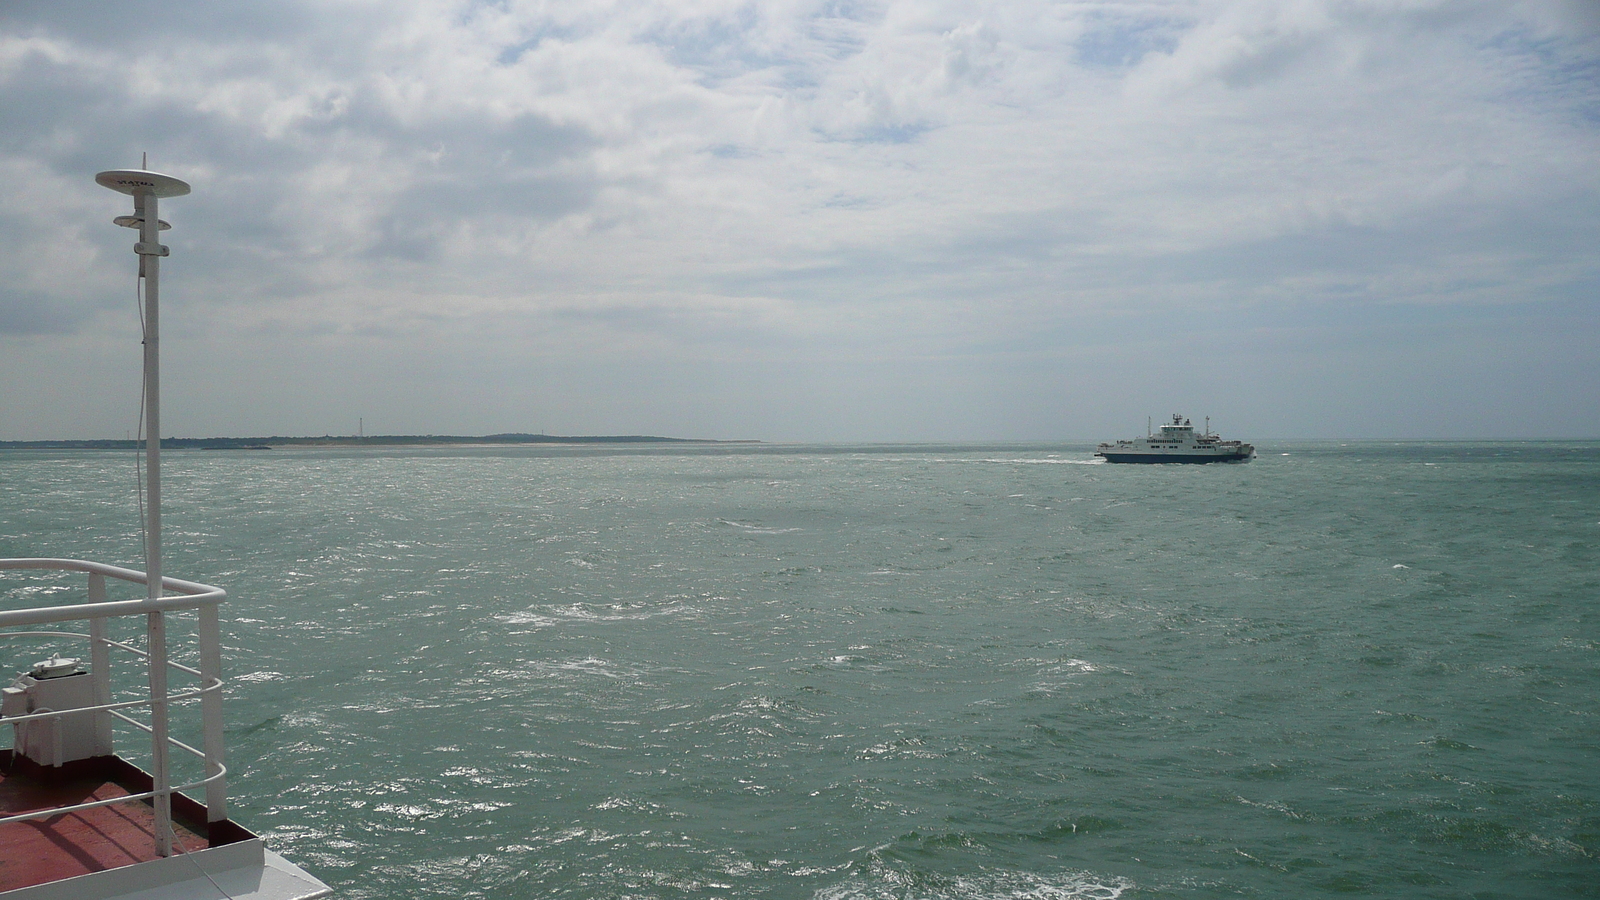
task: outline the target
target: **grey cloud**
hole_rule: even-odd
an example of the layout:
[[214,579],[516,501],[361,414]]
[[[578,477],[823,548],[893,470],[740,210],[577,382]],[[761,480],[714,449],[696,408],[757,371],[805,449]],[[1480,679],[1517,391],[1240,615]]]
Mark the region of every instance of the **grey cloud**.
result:
[[64,2],[49,0],[10,0],[0,7],[0,31],[12,34],[48,34],[90,47],[128,48],[140,45],[162,51],[197,39],[246,38],[253,40],[287,40],[304,34],[318,21],[317,4],[283,0],[279,2],[207,2],[203,0],[119,0],[115,4]]
[[60,334],[70,332],[80,311],[65,308],[53,298],[38,293],[10,288],[0,293],[0,335],[31,335]]

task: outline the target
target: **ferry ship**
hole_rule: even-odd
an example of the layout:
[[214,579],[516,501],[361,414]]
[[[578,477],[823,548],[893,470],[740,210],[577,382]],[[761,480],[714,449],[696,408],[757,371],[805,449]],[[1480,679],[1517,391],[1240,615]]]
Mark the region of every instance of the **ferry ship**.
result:
[[[145,568],[143,572],[98,562],[60,558],[0,558],[0,587],[15,597],[62,597],[68,602],[0,610],[0,665],[24,670],[0,690],[0,726],[11,725],[12,747],[0,750],[0,900],[311,900],[331,893],[325,884],[266,847],[260,838],[228,818],[222,701],[221,589],[165,576],[161,573],[158,271],[169,249],[159,243],[158,199],[188,194],[188,183],[142,169],[101,172],[98,183],[134,197],[134,214],[113,221],[139,231],[138,257],[144,297],[145,411]],[[136,751],[131,762],[118,749]]]
[[1255,454],[1253,445],[1235,440],[1225,441],[1209,431],[1209,417],[1203,431],[1197,434],[1191,421],[1175,413],[1171,422],[1161,425],[1156,434],[1130,440],[1121,440],[1099,444],[1095,456],[1103,458],[1110,463],[1189,463],[1240,462],[1250,460]]

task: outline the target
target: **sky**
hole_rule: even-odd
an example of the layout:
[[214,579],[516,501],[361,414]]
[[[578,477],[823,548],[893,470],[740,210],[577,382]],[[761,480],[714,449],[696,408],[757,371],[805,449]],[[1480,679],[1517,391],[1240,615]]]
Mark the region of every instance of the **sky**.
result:
[[192,195],[167,200],[160,296],[163,432],[176,437],[354,434],[629,434],[798,442],[1061,441],[1127,438],[1176,411],[1242,440],[1600,438],[1600,4],[1591,0],[1132,0],[1128,2],[763,0],[117,2],[0,2],[0,244],[0,440],[120,438],[138,431],[140,347],[133,232],[112,225],[132,201],[94,183],[99,170],[148,166],[191,183]]

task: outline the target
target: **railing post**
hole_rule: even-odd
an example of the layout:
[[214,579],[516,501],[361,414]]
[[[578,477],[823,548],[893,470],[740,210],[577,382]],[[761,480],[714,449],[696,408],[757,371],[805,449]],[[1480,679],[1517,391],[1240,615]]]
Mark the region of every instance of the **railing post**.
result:
[[164,613],[158,611],[147,614],[149,680],[151,697],[152,755],[151,753],[153,790],[157,792],[153,798],[156,851],[162,858],[171,855],[172,830],[168,734],[168,657],[166,645]]
[[[91,655],[90,666],[94,705],[103,706],[111,703],[110,654],[106,636],[106,620],[102,617],[96,617],[89,620]],[[98,755],[110,755],[113,751],[113,718],[109,712],[103,710],[94,714],[94,744]],[[88,598],[90,603],[102,603],[106,601],[105,575],[90,572]]]
[[[206,604],[197,609],[201,680],[201,688],[208,688],[221,682],[221,657],[219,612],[217,604]],[[204,692],[201,699],[205,775],[209,778],[221,773],[224,763],[224,730],[221,689]],[[227,820],[225,778],[218,778],[206,786],[207,821],[215,823]]]

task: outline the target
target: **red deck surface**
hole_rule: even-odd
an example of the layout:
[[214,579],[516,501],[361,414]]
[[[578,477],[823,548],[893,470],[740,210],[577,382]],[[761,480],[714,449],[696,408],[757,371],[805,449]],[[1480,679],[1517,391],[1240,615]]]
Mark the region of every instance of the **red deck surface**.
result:
[[[0,892],[157,859],[153,833],[153,808],[144,801],[129,802],[21,822],[0,825]],[[111,757],[63,766],[64,773],[35,766],[24,760],[13,761],[10,751],[0,751],[0,816],[139,793],[149,789],[136,783],[138,770]],[[208,839],[175,821],[173,838],[189,851],[209,847]]]

